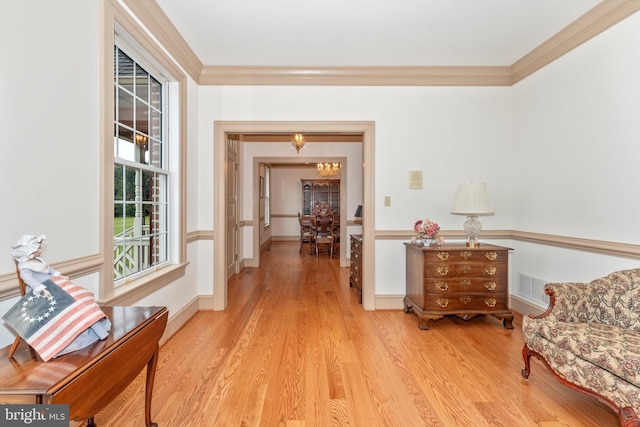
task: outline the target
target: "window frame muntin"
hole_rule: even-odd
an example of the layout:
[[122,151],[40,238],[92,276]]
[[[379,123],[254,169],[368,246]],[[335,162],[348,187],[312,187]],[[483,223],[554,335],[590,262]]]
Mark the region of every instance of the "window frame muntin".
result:
[[[114,274],[113,285],[114,289],[150,274],[172,263],[174,256],[172,248],[173,233],[171,213],[172,209],[171,202],[172,193],[170,143],[171,145],[168,118],[171,117],[169,111],[172,107],[169,86],[171,82],[166,76],[164,69],[157,70],[158,65],[153,65],[153,61],[144,61],[148,53],[130,46],[125,37],[115,33],[113,50],[115,56],[118,49],[133,61],[134,68],[139,67],[161,84],[161,110],[154,109],[160,112],[162,119],[160,145],[161,167],[130,160],[115,155],[116,149],[115,145],[118,137],[115,133],[116,128],[120,127],[130,130],[135,134],[140,133],[151,139],[149,129],[144,133],[124,123],[118,121],[115,112],[118,108],[119,90],[123,90],[133,96],[134,104],[132,108],[134,125],[137,121],[135,102],[140,99],[135,92],[131,92],[124,86],[118,84],[116,76],[118,68],[114,65],[114,108],[113,127],[114,131],[113,140],[114,166],[121,165],[131,169],[156,173],[164,176],[165,194],[166,202],[157,204],[163,207],[166,216],[163,220],[167,227],[160,234],[166,236],[165,248],[166,252],[166,260],[117,279]],[[151,96],[148,92],[149,99],[143,100],[149,109],[153,107],[149,100]],[[143,235],[128,239],[134,241],[146,237]],[[114,254],[116,245],[114,237],[113,249]],[[123,206],[128,205],[127,200],[123,200]],[[114,206],[116,201],[112,199]]]
[[[101,108],[100,121],[100,171],[101,179],[100,198],[101,202],[99,240],[101,249],[93,262],[80,263],[76,275],[98,273],[98,298],[101,303],[112,305],[130,305],[178,280],[185,275],[187,266],[186,199],[186,125],[188,76],[180,64],[173,59],[148,28],[117,0],[106,0],[100,4],[102,9],[101,34],[100,88],[99,93]],[[113,282],[113,264],[104,260],[112,260],[113,246],[113,212],[112,207],[114,195],[113,183],[114,149],[113,145],[114,101],[114,50],[116,33],[123,32],[148,53],[150,58],[160,64],[170,77],[169,90],[176,105],[172,110],[168,124],[174,143],[169,168],[172,172],[169,178],[175,191],[171,196],[170,213],[175,235],[171,248],[174,257],[168,266],[116,289]]]

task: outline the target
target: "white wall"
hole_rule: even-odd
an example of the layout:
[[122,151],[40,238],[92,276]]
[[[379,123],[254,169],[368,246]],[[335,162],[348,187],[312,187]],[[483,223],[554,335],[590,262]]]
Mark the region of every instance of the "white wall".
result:
[[187,231],[196,231],[206,229],[212,229],[211,225],[213,220],[212,208],[206,210],[206,203],[201,203],[209,198],[200,199],[200,195],[204,191],[211,191],[213,180],[209,183],[203,182],[200,178],[200,172],[211,166],[211,158],[201,155],[202,152],[207,153],[210,147],[203,147],[198,142],[199,118],[198,114],[199,108],[198,85],[192,80],[188,78],[187,118],[187,141],[185,142],[187,147],[186,153],[187,171],[187,192],[186,196],[190,208],[187,211],[187,216],[186,221]]
[[[637,174],[640,155],[640,54],[640,14],[636,14],[519,83],[513,87],[513,156],[511,178],[513,229],[591,239],[636,244],[640,242],[638,182]],[[549,281],[578,280],[588,281],[617,269],[640,266],[638,261],[518,243],[514,258],[514,268]]]
[[[201,114],[200,119],[201,144],[208,147],[213,139],[213,122],[217,120],[259,120],[266,121],[289,120],[371,120],[376,122],[376,229],[409,229],[418,217],[430,216],[440,221],[445,228],[461,228],[460,218],[449,214],[450,205],[459,182],[474,180],[487,181],[497,215],[486,220],[487,228],[510,228],[509,172],[505,167],[511,155],[511,87],[489,88],[395,87],[200,87]],[[420,169],[424,171],[424,190],[408,190],[408,170]],[[382,204],[384,195],[390,195],[392,199],[391,207],[384,208]],[[322,144],[326,156],[333,155],[329,144]],[[213,180],[212,169],[204,180]]]
[[[472,180],[487,182],[496,215],[482,218],[485,229],[509,229],[636,244],[640,233],[635,220],[640,199],[632,196],[636,193],[634,174],[640,149],[637,113],[640,109],[640,45],[640,15],[635,15],[512,87],[201,87],[200,96],[209,111],[201,111],[201,119],[207,123],[222,120],[375,120],[375,196],[376,230],[408,230],[416,219],[428,216],[446,229],[460,229],[463,219],[449,214],[452,198],[459,183]],[[520,292],[519,273],[528,274],[546,281],[569,280],[590,280],[616,269],[638,266],[634,260],[508,241],[502,243],[512,248],[510,276],[512,294]],[[404,252],[400,241],[376,241],[375,279],[377,295],[404,295]],[[408,170],[424,170],[423,190],[409,190],[407,184]],[[384,196],[391,196],[391,207],[383,207]]]
[[[23,234],[47,234],[43,255],[50,263],[98,253],[99,193],[95,189],[99,187],[98,78],[98,5],[97,1],[71,2],[2,1],[0,15],[0,156],[0,199],[4,201],[0,214],[0,274],[15,272],[15,267],[9,251],[12,244]],[[6,345],[14,339],[3,323],[0,327],[0,345]],[[4,314],[18,299],[13,298],[0,302],[0,313]],[[84,285],[93,286],[96,282],[90,280]]]
[[0,198],[4,201],[0,216],[0,273],[14,271],[9,247],[23,234],[46,234],[48,238],[43,254],[50,263],[98,253],[99,187],[99,96],[98,1],[38,2],[40,1],[2,1],[0,17],[0,163]]
[[[47,235],[43,256],[51,264],[103,253],[99,245],[100,209],[100,112],[100,0],[42,2],[38,0],[4,1],[0,3],[0,171],[0,198],[6,202],[0,212],[0,276],[12,275],[15,269],[10,253],[10,247],[20,235],[27,233],[43,233]],[[167,305],[171,316],[175,315],[199,294],[212,294],[212,266],[212,241],[190,243],[188,250],[189,265],[185,276],[134,305]],[[213,183],[199,185],[198,172],[207,168],[199,168],[195,159],[202,159],[198,142],[197,85],[189,80],[187,113],[190,117],[187,131],[188,161],[194,167],[187,170],[189,185],[187,220],[189,232],[211,228],[212,214],[207,215],[207,198],[199,201],[197,193],[211,189]],[[99,275],[94,273],[73,279],[97,294]],[[13,334],[0,323],[0,347],[13,342]],[[4,314],[17,298],[0,301],[0,314]],[[108,254],[103,254],[107,262],[111,262]],[[202,147],[202,152],[207,153],[208,147]]]
[[[459,183],[472,180],[487,182],[496,214],[482,221],[487,229],[511,229],[510,172],[508,166],[511,156],[511,87],[486,88],[482,87],[449,88],[433,87],[201,87],[199,97],[204,109],[200,114],[202,145],[209,146],[213,137],[211,124],[217,120],[270,121],[311,121],[356,120],[375,121],[376,230],[410,230],[417,219],[429,217],[440,223],[443,228],[462,229],[463,218],[449,214],[452,200]],[[404,248],[401,241],[376,244],[376,293],[404,295]],[[273,156],[281,150],[288,155],[297,155],[290,146],[255,142],[253,147],[245,144],[244,167],[252,156]],[[309,144],[304,156],[335,155],[333,144]],[[424,189],[411,191],[408,186],[408,171],[418,169],[424,172]],[[244,182],[243,195],[252,194],[251,179]],[[249,204],[244,203],[243,218],[251,218],[252,212]],[[383,207],[383,198],[391,195],[391,207]],[[214,180],[212,170],[206,179]]]
[[[286,167],[271,167],[271,192],[272,214],[271,224],[272,228],[272,235],[275,237],[292,237],[299,238],[299,223],[297,218],[297,214],[302,212],[302,196],[301,179],[320,179],[315,168],[299,166],[298,167],[288,166]],[[339,179],[341,175],[337,175],[334,179]],[[278,215],[286,216],[288,217],[278,217]],[[296,214],[295,218],[289,217]]]

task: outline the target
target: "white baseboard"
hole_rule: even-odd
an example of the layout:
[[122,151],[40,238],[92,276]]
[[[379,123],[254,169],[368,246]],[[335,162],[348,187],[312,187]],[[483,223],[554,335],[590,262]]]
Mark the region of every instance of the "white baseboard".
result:
[[214,309],[214,299],[213,295],[209,295],[205,296],[201,295],[198,297],[199,303],[199,310],[206,311],[213,311]]
[[300,240],[300,236],[272,236],[272,241],[298,241]]
[[376,295],[375,300],[375,310],[400,310],[404,309],[404,295]]
[[178,312],[176,314],[170,315],[165,331],[160,341],[160,345],[162,345],[185,325],[198,311],[213,310],[213,296],[199,296],[195,298]]
[[527,315],[536,316],[542,314],[546,309],[532,302],[517,296],[511,295],[509,297],[509,305],[510,309],[523,315]]
[[[528,315],[537,316],[546,310],[546,307],[542,307],[532,302],[516,296],[510,295],[509,298],[509,308],[512,310],[524,315]],[[375,300],[375,310],[397,310],[404,309],[404,295],[376,295]]]

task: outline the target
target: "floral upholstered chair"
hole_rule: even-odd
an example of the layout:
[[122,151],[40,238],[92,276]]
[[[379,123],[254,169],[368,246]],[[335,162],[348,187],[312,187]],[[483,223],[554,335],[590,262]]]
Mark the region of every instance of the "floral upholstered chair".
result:
[[543,361],[547,367],[562,383],[591,396],[606,404],[618,413],[621,426],[640,426],[640,322],[640,269],[631,269],[612,273],[589,283],[564,283],[546,284],[545,291],[551,298],[548,310],[538,317],[523,317],[523,332],[525,343],[523,350],[525,367],[522,371],[522,376],[527,379],[530,373],[530,357],[534,356]]

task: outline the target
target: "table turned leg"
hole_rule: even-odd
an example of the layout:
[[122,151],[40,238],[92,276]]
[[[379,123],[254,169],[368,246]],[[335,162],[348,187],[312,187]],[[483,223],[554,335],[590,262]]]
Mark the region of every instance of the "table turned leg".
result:
[[159,351],[159,347],[158,345],[147,365],[146,385],[145,396],[145,421],[147,427],[157,427],[157,424],[151,421],[151,403],[156,369],[158,360]]

